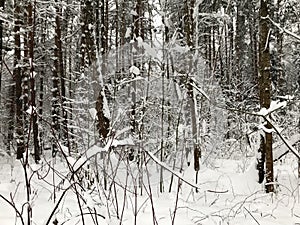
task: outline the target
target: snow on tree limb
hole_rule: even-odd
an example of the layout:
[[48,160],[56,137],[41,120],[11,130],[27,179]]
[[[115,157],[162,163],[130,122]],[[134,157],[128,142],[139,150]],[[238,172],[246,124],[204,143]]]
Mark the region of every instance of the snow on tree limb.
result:
[[[190,186],[194,188],[199,189],[200,187],[200,185],[189,181],[184,178],[182,174],[176,171],[175,171],[165,163],[161,161],[151,152],[144,149],[145,153],[156,163],[161,166],[168,171],[185,183]],[[226,193],[229,191],[227,190],[204,190],[206,191],[214,193],[220,193],[218,194]]]
[[266,116],[279,109],[284,108],[287,106],[287,102],[285,101],[280,102],[279,100],[277,101],[272,101],[269,108],[267,109],[263,107],[258,113],[257,111],[257,115],[262,116]]
[[282,32],[284,32],[289,35],[300,41],[300,36],[286,29],[281,27],[279,24],[274,21],[268,16],[266,17],[261,18],[263,19],[267,19]]
[[193,82],[191,82],[192,87],[196,89],[195,90],[202,94],[206,99],[210,101],[210,99],[208,95],[206,94],[204,90],[199,87],[198,86],[195,80],[193,78]]
[[[279,160],[282,156],[286,154],[290,151],[288,147],[285,145],[279,144],[275,143],[276,147],[277,145],[277,149],[278,150],[274,151],[274,161],[275,161]],[[292,146],[298,142],[299,140],[300,142],[300,134],[297,133],[287,139],[287,143],[288,142],[290,146]]]
[[273,124],[271,120],[266,116],[262,116],[266,121],[267,122],[271,124],[275,132],[277,133],[279,137],[284,143],[293,154],[299,159],[300,159],[300,156],[297,150],[290,144],[288,140],[281,135],[280,130],[277,126]]
[[153,153],[148,151],[144,149],[145,153],[156,163],[164,168],[184,182],[192,187],[197,188],[197,189],[200,188],[199,185],[196,184],[186,180],[182,175],[182,174],[176,171],[175,171],[165,163],[159,160]]

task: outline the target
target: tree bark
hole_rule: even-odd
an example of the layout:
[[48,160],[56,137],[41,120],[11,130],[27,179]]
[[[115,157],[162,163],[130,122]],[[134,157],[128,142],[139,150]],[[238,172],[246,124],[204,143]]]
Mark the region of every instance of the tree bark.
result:
[[20,46],[21,48],[20,30],[21,22],[20,17],[21,9],[19,3],[15,2],[15,7],[14,5],[15,13],[14,38],[15,38],[14,45],[15,43],[14,50],[15,48],[14,57],[14,63],[13,76],[15,80],[15,96],[16,118],[16,130],[17,152],[17,159],[19,159],[23,158],[23,154],[25,151],[24,141],[23,126],[23,111],[22,90],[22,77],[20,64],[21,62],[21,51]]
[[31,116],[33,132],[34,152],[35,163],[36,161],[37,163],[40,159],[40,154],[39,137],[38,120],[36,108],[36,93],[35,82],[35,78],[34,57],[34,48],[35,42],[34,38],[35,30],[35,4],[34,2],[34,7],[31,2],[29,2],[28,9],[28,24],[31,30],[30,29],[29,36],[29,52],[30,80],[30,103],[33,111]]
[[[100,66],[101,66],[101,73],[102,81],[100,82],[104,82],[104,80],[106,73],[107,60],[108,44],[108,8],[107,4],[108,3],[103,0],[101,2],[100,10],[101,20],[101,30],[100,28],[101,36],[101,52],[102,62]],[[107,136],[109,132],[110,122],[108,116],[109,115],[105,115],[105,104],[106,104],[105,100],[105,96],[104,83],[99,84],[101,85],[96,104],[97,116],[98,117],[97,128],[101,139],[103,140],[108,137]]]
[[[59,87],[60,75],[63,71],[60,69],[63,67],[60,55],[61,45],[61,38],[60,21],[60,17],[59,8],[60,7],[56,6],[55,28],[55,35],[54,42],[55,40],[54,59],[54,64],[52,80],[53,87],[52,90],[52,113],[51,111],[52,119],[52,128],[60,138],[60,127],[59,123],[60,111],[59,97],[60,97]],[[53,138],[52,143],[52,155],[55,156],[58,150],[55,138]],[[57,0],[54,3],[58,4]]]
[[[55,56],[58,60],[57,68],[60,86],[60,101],[62,117],[62,124],[61,129],[63,142],[67,147],[70,153],[69,133],[68,130],[68,115],[66,109],[66,88],[65,79],[66,81],[65,74],[63,57],[62,36],[62,30],[61,26],[62,10],[61,8],[57,3],[56,8],[56,17],[55,21],[56,25],[56,30],[55,43],[56,47]],[[58,3],[58,1],[55,2]]]
[[[192,133],[193,146],[194,150],[193,149],[194,155],[194,170],[199,172],[200,168],[200,160],[201,154],[199,145],[198,140],[197,117],[196,102],[193,89],[193,82],[192,78],[188,78],[187,83],[187,91],[191,117]],[[193,0],[191,1],[186,1],[185,4],[185,28],[184,26],[185,31],[187,44],[189,47],[191,52],[189,56],[188,62],[189,66],[188,76],[189,76],[194,73],[193,62],[193,58],[191,54],[193,52],[194,44],[193,38],[195,27],[194,29],[193,9],[194,11],[195,1]]]
[[[3,48],[3,22],[4,21],[0,20],[0,92],[1,94],[2,80],[2,62],[3,52],[2,54]],[[4,10],[5,2],[5,0],[1,0],[0,3],[0,9],[1,7],[3,11]]]
[[[259,11],[260,16],[259,25],[259,72],[258,76],[259,80],[259,90],[260,104],[261,108],[266,108],[267,110],[270,106],[271,100],[271,76],[270,71],[271,67],[270,60],[270,51],[269,47],[270,25],[268,19],[264,19],[269,15],[268,9],[268,5],[267,0],[261,0],[260,5],[260,13]],[[265,132],[265,149],[264,151],[266,155],[266,192],[274,192],[273,179],[274,181],[273,174],[273,163],[272,140],[272,132]],[[271,129],[272,125],[269,123],[267,123],[266,126],[267,129]]]

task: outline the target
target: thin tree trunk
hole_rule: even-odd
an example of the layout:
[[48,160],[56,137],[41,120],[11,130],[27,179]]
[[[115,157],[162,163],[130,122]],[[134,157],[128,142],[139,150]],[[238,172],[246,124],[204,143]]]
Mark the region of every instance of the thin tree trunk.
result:
[[[3,22],[4,21],[0,20],[0,92],[1,94],[2,82],[2,65],[3,49]],[[0,9],[1,7],[3,11],[4,10],[5,2],[5,0],[1,0],[0,3]]]
[[[52,119],[52,128],[60,138],[60,132],[59,117],[60,113],[59,94],[59,84],[61,69],[61,65],[62,61],[60,61],[60,52],[59,52],[61,48],[59,47],[61,43],[60,19],[59,17],[60,15],[58,6],[56,6],[56,10],[55,25],[56,23],[55,30],[55,35],[54,42],[55,40],[54,59],[54,64],[52,82],[53,82],[52,95],[52,113],[51,111]],[[52,155],[55,156],[58,150],[57,147],[57,143],[55,143],[55,138],[53,138],[52,143]],[[54,3],[58,4],[57,0]]]
[[[24,9],[22,23],[28,27],[22,36],[23,38],[24,48],[22,51],[24,57],[22,57],[22,61],[23,65],[29,65],[26,67],[22,67],[21,71],[22,75],[22,95],[23,107],[23,111],[26,112],[30,104],[29,102],[30,88],[30,79],[29,75],[30,71],[29,58],[29,51],[30,47],[29,38],[30,27],[29,22],[29,9],[28,4],[25,11]],[[23,121],[24,133],[28,132],[29,126],[30,128],[29,122],[30,124],[30,117],[27,113],[23,113]]]
[[[2,79],[3,57],[3,22],[0,18],[0,92],[2,95]],[[0,3],[0,7],[2,11],[4,11],[5,1],[6,0],[1,0]],[[1,122],[0,125],[0,133],[3,133],[2,127],[3,129],[3,122]],[[0,97],[0,105],[2,105],[2,97]],[[1,121],[3,121],[3,117],[1,117]]]
[[[70,147],[68,129],[68,115],[66,109],[66,94],[65,75],[63,59],[62,37],[61,22],[62,15],[62,11],[61,6],[57,4],[56,7],[56,17],[55,21],[56,25],[56,34],[55,39],[56,51],[55,57],[57,57],[58,61],[58,73],[60,85],[61,110],[62,114],[62,125],[61,129],[63,142],[67,147],[70,154]],[[55,2],[58,3],[58,1]]]
[[[107,19],[108,15],[107,8],[106,4],[104,0],[102,0],[101,3],[100,9],[101,19],[101,51],[102,60],[101,67],[101,73],[102,81],[100,82],[104,82],[104,80],[106,73],[108,45],[108,23]],[[109,132],[109,128],[110,124],[109,118],[105,114],[105,96],[104,83],[99,84],[101,85],[96,104],[97,115],[98,119],[97,127],[100,137],[104,140],[106,139]]]
[[[191,116],[192,130],[192,134],[194,153],[194,169],[197,173],[200,169],[200,164],[199,159],[200,161],[201,154],[198,141],[197,117],[196,106],[196,102],[193,90],[193,86],[192,85],[193,83],[192,78],[188,78],[187,83],[187,91],[189,100],[189,104]],[[194,42],[193,43],[194,25],[193,13],[195,2],[194,0],[191,1],[186,1],[185,4],[185,19],[186,17],[185,24],[185,31],[186,35],[187,43],[191,50],[191,52],[193,52]],[[193,58],[190,54],[188,61],[189,65],[189,71],[186,71],[190,74],[193,74],[194,70],[193,65]],[[213,60],[215,60],[214,57],[213,55]],[[197,175],[196,178],[197,180]]]
[[16,117],[16,129],[17,151],[17,159],[19,159],[23,158],[23,154],[25,151],[24,143],[23,126],[23,112],[22,91],[22,77],[20,64],[21,62],[21,52],[20,45],[21,47],[20,32],[20,27],[21,23],[20,18],[21,9],[19,3],[15,2],[15,23],[14,30],[15,40],[14,45],[15,43],[14,50],[15,48],[14,57],[14,65],[13,74],[15,81],[15,95]]
[[[268,8],[268,4],[266,0],[261,0],[260,9],[259,35],[259,72],[258,76],[259,80],[259,92],[260,102],[261,108],[266,108],[267,110],[270,106],[271,98],[271,80],[270,71],[271,67],[270,60],[269,38],[270,34],[270,26],[267,19],[263,19],[269,15]],[[272,182],[274,181],[273,176],[273,163],[272,140],[272,133],[267,133],[266,131],[265,136],[265,144],[266,164],[266,192],[274,192],[274,187]],[[272,126],[271,123],[267,123],[266,128],[271,130]]]
[[[100,52],[102,59],[101,65],[100,77],[102,78],[100,82],[100,89],[97,100],[96,104],[97,116],[98,120],[97,124],[97,128],[99,133],[99,135],[102,141],[105,141],[109,132],[110,124],[110,123],[109,119],[105,113],[105,99],[104,80],[106,73],[107,60],[108,44],[108,2],[104,0],[101,0],[100,12],[101,22],[100,36],[101,46],[101,52]],[[107,190],[107,181],[106,172],[107,168],[106,157],[104,157],[103,160],[103,164],[104,164],[103,168],[104,180],[103,179],[104,185],[104,189]]]
[[[28,24],[31,30],[30,29],[29,36],[29,55],[30,75],[30,90],[31,96],[30,101],[32,109],[33,110],[37,109],[36,108],[36,95],[35,82],[35,78],[34,57],[34,46],[35,42],[34,38],[35,30],[35,3],[36,5],[35,1],[33,7],[31,2],[29,2],[28,9],[28,15],[29,21],[28,19]],[[33,139],[34,143],[34,154],[35,162],[38,162],[40,159],[39,135],[38,124],[37,111],[33,111],[31,116],[32,116]]]
[[[43,116],[44,97],[44,82],[45,76],[46,66],[42,66],[40,70],[39,83],[39,109],[38,113],[40,118],[44,117]],[[41,23],[43,24],[41,29],[42,37],[41,35],[41,40],[42,46],[45,46],[46,38],[46,26],[47,22],[44,20],[42,20]],[[39,135],[40,151],[41,155],[44,148],[44,129],[40,129],[42,130],[39,130]],[[46,59],[45,55],[42,56],[42,61],[44,62]]]
[[9,110],[9,112],[7,122],[7,127],[6,146],[6,151],[8,154],[9,155],[13,155],[12,147],[13,137],[14,139],[15,123],[15,111],[16,113],[15,106],[15,84],[14,80],[11,80],[11,81],[8,88],[8,94],[9,96],[6,104]]

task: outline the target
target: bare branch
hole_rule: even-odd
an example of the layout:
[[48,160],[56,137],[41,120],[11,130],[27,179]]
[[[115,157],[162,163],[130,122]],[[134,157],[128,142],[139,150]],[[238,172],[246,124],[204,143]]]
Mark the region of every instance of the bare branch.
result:
[[282,27],[277,23],[274,21],[268,16],[269,17],[261,18],[263,19],[267,19],[282,32],[284,32],[289,35],[300,41],[300,36]]
[[11,206],[12,206],[17,214],[20,218],[21,221],[23,225],[25,225],[23,218],[21,214],[14,204],[7,199],[1,194],[0,193],[0,198],[1,198]]
[[287,140],[287,139],[282,136],[279,130],[271,121],[267,116],[262,115],[262,116],[267,122],[271,124],[274,130],[278,135],[280,138],[292,153],[299,159],[300,159],[300,156],[298,152]]

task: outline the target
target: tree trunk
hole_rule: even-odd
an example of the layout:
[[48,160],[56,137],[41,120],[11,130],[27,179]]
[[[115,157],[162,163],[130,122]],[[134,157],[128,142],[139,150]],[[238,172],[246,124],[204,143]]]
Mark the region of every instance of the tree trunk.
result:
[[30,76],[29,74],[30,80],[30,103],[33,111],[31,116],[33,132],[34,154],[35,162],[39,162],[40,158],[39,133],[38,124],[37,111],[35,111],[36,107],[36,93],[35,82],[35,78],[34,57],[34,48],[35,40],[34,42],[35,26],[35,2],[34,5],[34,9],[31,2],[29,2],[28,9],[28,24],[31,30],[30,29],[29,36],[29,56]]
[[[275,29],[274,34],[275,32],[275,40],[276,38],[275,46],[277,46],[273,49],[272,54],[273,63],[272,64],[272,78],[273,84],[275,87],[275,94],[280,96],[284,96],[287,92],[286,81],[284,70],[283,56],[284,56],[283,48],[284,34],[280,29]],[[285,27],[285,21],[286,19],[284,14],[280,9],[282,1],[278,0],[276,4],[276,5],[273,6],[272,14],[274,14],[275,21],[280,24],[280,27]]]
[[[53,75],[52,80],[53,84],[52,93],[52,113],[51,111],[52,119],[52,128],[56,133],[54,134],[59,136],[57,137],[60,137],[60,127],[59,122],[60,108],[59,99],[60,95],[59,88],[59,84],[62,65],[62,61],[60,61],[61,40],[60,19],[59,7],[57,6],[56,5],[55,30],[55,35],[54,42],[55,40],[54,59]],[[53,138],[52,141],[52,155],[55,156],[58,150],[57,148],[57,144],[55,138]],[[58,4],[57,0],[54,3]]]
[[106,139],[109,132],[110,122],[108,117],[109,116],[105,114],[105,103],[106,105],[105,99],[106,99],[105,95],[104,84],[104,80],[106,73],[108,45],[108,8],[107,4],[108,3],[103,0],[101,2],[100,10],[101,18],[101,30],[100,28],[101,36],[101,54],[102,58],[101,69],[101,73],[102,81],[96,104],[97,116],[98,117],[97,128],[100,136],[102,140]]
[[[268,5],[266,0],[261,0],[260,9],[259,34],[259,72],[258,76],[259,80],[259,92],[260,102],[261,108],[266,108],[267,110],[270,106],[271,100],[271,85],[270,66],[271,68],[270,59],[269,39],[270,31],[270,24],[268,23],[268,19],[264,19],[269,15],[268,9]],[[265,149],[264,151],[266,155],[266,192],[274,192],[273,179],[273,164],[272,141],[272,133],[267,133],[266,131],[265,136]],[[270,130],[273,126],[269,123],[267,123],[266,128]]]
[[9,97],[8,97],[6,105],[8,108],[7,128],[7,136],[5,137],[6,145],[6,151],[8,154],[9,155],[13,155],[12,147],[13,137],[14,139],[15,123],[15,81],[13,80],[9,80],[11,81],[8,88],[8,93]]
[[68,115],[66,109],[66,94],[65,75],[63,58],[62,37],[61,22],[62,14],[62,10],[61,6],[57,4],[58,2],[57,0],[56,2],[56,17],[55,22],[56,26],[55,47],[56,45],[55,53],[55,57],[56,57],[58,61],[57,68],[60,86],[60,101],[62,116],[62,124],[61,129],[63,142],[67,147],[70,153],[69,135],[68,130]]
[[[2,54],[3,48],[3,22],[4,21],[0,20],[0,92],[1,94],[2,80],[2,62],[3,52]],[[0,9],[1,7],[3,11],[4,10],[5,2],[5,0],[1,0],[0,3]]]
[[23,158],[23,154],[25,151],[24,141],[23,126],[23,111],[22,90],[22,77],[20,64],[21,62],[21,52],[20,45],[21,47],[20,32],[20,28],[21,22],[20,17],[21,9],[19,3],[15,2],[15,17],[14,34],[15,38],[14,45],[15,43],[14,50],[15,48],[14,57],[14,65],[13,74],[15,81],[15,96],[16,118],[16,130],[17,152],[17,159],[19,159]]
[[[46,73],[46,66],[44,65],[40,67],[39,74],[39,108],[38,113],[40,118],[44,117],[43,116],[44,108],[43,110],[44,104],[44,90],[45,92],[44,84],[45,86],[44,81]],[[46,26],[47,22],[45,20],[41,20],[41,42],[42,46],[45,46],[46,38]],[[40,151],[41,155],[44,148],[44,142],[45,144],[44,137],[44,130],[43,128],[39,130],[39,135]],[[46,59],[45,55],[43,55],[41,59],[44,62]],[[43,50],[45,50],[44,47]]]
[[[194,152],[194,170],[199,172],[200,168],[200,164],[199,159],[200,161],[201,154],[198,141],[197,117],[196,102],[193,89],[193,85],[192,87],[193,82],[192,78],[188,78],[187,83],[187,89],[189,105],[190,109],[192,130],[192,136]],[[193,58],[191,54],[193,52],[194,52],[193,48],[194,48],[193,36],[195,28],[194,29],[194,24],[193,13],[195,2],[194,0],[191,1],[186,1],[185,4],[185,25],[184,29],[185,31],[187,44],[190,48],[191,53],[190,52],[189,58],[188,60],[189,66],[188,77],[189,75],[194,73],[193,62]]]

